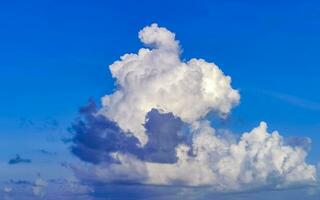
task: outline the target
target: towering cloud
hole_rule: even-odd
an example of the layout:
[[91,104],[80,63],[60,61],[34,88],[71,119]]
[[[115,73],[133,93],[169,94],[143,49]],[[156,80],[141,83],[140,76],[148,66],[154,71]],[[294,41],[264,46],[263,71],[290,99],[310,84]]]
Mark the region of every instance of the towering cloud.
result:
[[180,50],[178,41],[175,40],[175,35],[166,29],[157,27],[157,24],[153,24],[139,32],[139,37],[144,44],[153,48],[151,49],[141,48],[137,54],[126,54],[110,66],[111,73],[116,80],[118,86],[116,92],[110,95],[106,95],[102,100],[103,107],[100,112],[103,115],[118,123],[121,128],[126,131],[131,131],[139,139],[142,144],[146,143],[147,139],[143,125],[144,123],[146,114],[153,108],[160,109],[164,112],[172,112],[175,116],[180,117],[184,122],[192,123],[206,116],[207,113],[211,111],[223,114],[229,113],[232,106],[238,103],[239,99],[239,95],[237,91],[231,88],[231,78],[224,75],[222,71],[213,63],[208,63],[201,59],[192,59],[187,62],[182,62],[180,58]]
[[86,167],[73,167],[78,177],[83,181],[89,183],[131,183],[164,185],[209,186],[215,191],[228,190],[240,190],[264,187],[285,187],[298,184],[309,184],[316,181],[316,167],[305,162],[306,155],[306,148],[286,142],[276,131],[269,133],[265,122],[261,122],[259,126],[242,135],[239,140],[235,141],[219,136],[206,118],[208,113],[213,113],[223,117],[239,102],[240,97],[238,91],[231,88],[231,78],[225,75],[215,64],[206,62],[202,59],[192,59],[186,62],[181,60],[179,43],[175,38],[175,34],[155,24],[146,27],[139,32],[139,38],[148,48],[141,48],[137,54],[126,54],[119,60],[110,65],[111,72],[117,83],[116,92],[102,97],[102,106],[97,110],[93,104],[81,110],[84,117],[73,125],[74,136],[72,152],[83,160],[92,163]]

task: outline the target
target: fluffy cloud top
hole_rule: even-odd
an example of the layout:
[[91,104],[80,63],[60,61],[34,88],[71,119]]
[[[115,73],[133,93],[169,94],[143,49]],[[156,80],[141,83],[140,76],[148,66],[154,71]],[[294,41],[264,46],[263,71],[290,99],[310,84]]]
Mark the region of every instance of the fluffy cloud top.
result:
[[100,112],[103,115],[118,123],[123,130],[132,132],[140,141],[143,145],[148,141],[145,132],[144,123],[146,114],[153,108],[160,109],[164,112],[172,112],[175,116],[179,117],[186,122],[191,123],[205,117],[207,113],[211,111],[223,114],[229,113],[233,105],[237,104],[240,98],[238,92],[231,87],[231,78],[225,75],[215,64],[206,62],[202,59],[192,59],[187,62],[183,62],[180,58],[180,48],[174,34],[164,28],[159,28],[157,24],[153,24],[139,32],[139,37],[144,44],[152,47],[152,49],[141,48],[137,54],[126,54],[122,56],[120,61],[114,62],[110,67],[112,75],[116,80],[118,86],[116,92],[110,95],[106,95],[102,100],[103,108]]
[[263,122],[251,131],[243,134],[237,142],[217,135],[215,130],[206,119],[206,115],[211,112],[221,116],[228,114],[233,106],[239,102],[240,97],[237,90],[231,88],[231,78],[225,75],[215,64],[207,62],[201,59],[192,59],[186,63],[181,60],[179,43],[172,32],[160,27],[156,23],[139,31],[139,39],[151,49],[143,48],[139,50],[138,54],[126,54],[109,67],[117,83],[117,88],[115,92],[102,98],[102,107],[98,110],[92,109],[92,105],[81,111],[85,117],[73,126],[74,136],[72,151],[82,159],[91,163],[87,168],[79,167],[73,167],[77,175],[82,181],[89,183],[133,183],[163,185],[208,186],[217,191],[226,190],[242,190],[263,187],[285,187],[298,184],[309,184],[316,181],[316,167],[305,162],[306,155],[306,148],[286,142],[276,131],[271,133],[267,132],[267,125]]

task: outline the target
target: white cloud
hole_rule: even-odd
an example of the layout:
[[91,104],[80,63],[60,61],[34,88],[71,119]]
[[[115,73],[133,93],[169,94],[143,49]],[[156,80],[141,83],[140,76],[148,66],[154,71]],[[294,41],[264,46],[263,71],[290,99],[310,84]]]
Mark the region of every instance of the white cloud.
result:
[[187,62],[183,62],[180,58],[180,49],[173,33],[164,28],[159,28],[155,23],[139,32],[139,37],[145,45],[150,45],[154,48],[150,49],[144,48],[140,49],[138,54],[126,54],[122,56],[120,61],[114,62],[110,67],[113,76],[116,80],[118,87],[117,91],[111,95],[107,95],[102,99],[103,107],[100,113],[117,122],[122,129],[129,130],[138,137],[142,144],[146,143],[147,139],[143,125],[146,114],[153,108],[161,109],[165,112],[171,112],[176,116],[180,117],[185,121],[191,123],[205,116],[208,112],[213,111],[223,114],[228,114],[233,105],[237,104],[240,98],[238,92],[231,87],[231,78],[225,75],[215,64],[206,62],[202,59],[192,59]]
[[133,182],[145,184],[197,186],[211,186],[215,191],[236,190],[241,190],[264,187],[275,187],[280,188],[298,184],[307,184],[314,183],[317,178],[315,166],[306,164],[305,159],[307,155],[305,148],[287,145],[277,131],[269,133],[265,122],[261,122],[259,126],[247,133],[243,133],[240,139],[236,141],[216,135],[216,131],[204,117],[212,111],[220,115],[225,115],[229,113],[232,107],[238,103],[240,98],[238,91],[231,88],[231,78],[225,75],[215,64],[207,62],[201,59],[193,59],[184,63],[180,58],[180,48],[174,34],[164,28],[159,28],[155,23],[139,32],[139,38],[146,45],[150,45],[152,49],[141,48],[138,54],[126,54],[109,67],[118,85],[117,89],[113,94],[104,96],[102,100],[102,107],[97,114],[101,114],[117,123],[121,129],[132,132],[134,136],[138,138],[143,145],[148,141],[143,124],[145,124],[146,114],[153,108],[172,113],[190,126],[191,144],[180,144],[176,149],[177,163],[168,163],[148,162],[138,158],[125,151],[112,153],[112,157],[119,162],[93,164],[86,168],[74,167],[77,174],[81,179],[107,183],[112,182]]
[[43,196],[45,194],[44,191],[44,190],[48,185],[47,181],[44,181],[46,180],[40,178],[39,176],[35,181],[33,186],[32,189],[34,195],[37,196]]
[[12,188],[8,186],[4,186],[3,190],[5,193],[9,193],[12,192]]

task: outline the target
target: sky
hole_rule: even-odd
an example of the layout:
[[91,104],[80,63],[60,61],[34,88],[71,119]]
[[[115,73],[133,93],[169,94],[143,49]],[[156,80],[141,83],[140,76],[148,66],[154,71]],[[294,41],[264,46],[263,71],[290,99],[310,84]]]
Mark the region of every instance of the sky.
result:
[[318,49],[320,42],[320,3],[316,1],[200,1],[64,1],[54,0],[8,1],[2,0],[0,4],[0,139],[0,194],[3,199],[151,199],[272,199],[319,199],[320,188],[317,176],[320,157],[320,87]]

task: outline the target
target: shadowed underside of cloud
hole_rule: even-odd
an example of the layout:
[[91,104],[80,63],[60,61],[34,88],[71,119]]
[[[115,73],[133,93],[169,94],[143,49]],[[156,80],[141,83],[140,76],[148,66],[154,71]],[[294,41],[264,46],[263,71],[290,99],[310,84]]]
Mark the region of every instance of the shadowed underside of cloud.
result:
[[181,119],[174,117],[172,113],[160,113],[158,110],[154,109],[147,113],[145,126],[148,138],[148,142],[143,146],[141,146],[140,142],[133,134],[123,131],[116,123],[101,115],[96,115],[96,104],[91,100],[88,105],[80,109],[80,113],[84,116],[72,126],[72,129],[75,134],[73,141],[72,152],[84,161],[90,162],[95,164],[104,163],[115,163],[119,161],[113,157],[113,153],[128,153],[135,156],[140,159],[151,162],[170,163],[177,162],[176,149],[179,144],[188,142],[188,135],[185,130],[186,124],[181,121]]
[[231,87],[231,78],[225,75],[215,64],[207,62],[201,59],[192,59],[186,62],[181,60],[179,43],[175,38],[175,34],[155,24],[146,27],[139,32],[139,39],[151,49],[141,48],[137,54],[126,54],[119,60],[110,65],[111,72],[117,83],[117,88],[115,92],[102,98],[102,104],[99,108],[92,102],[87,106],[80,109],[81,119],[75,122],[71,128],[74,134],[71,152],[90,165],[76,166],[72,167],[77,177],[84,183],[91,185],[97,190],[99,185],[119,183],[124,184],[134,184],[192,187],[208,187],[213,191],[246,191],[251,189],[272,188],[285,188],[291,186],[315,184],[317,180],[315,166],[307,164],[305,160],[307,153],[304,145],[308,145],[310,141],[284,140],[277,131],[268,132],[266,122],[261,122],[259,126],[244,134],[236,141],[218,134],[206,117],[208,113],[216,113],[218,117],[225,117],[239,101],[240,97],[238,92]]
[[115,152],[132,152],[136,154],[138,153],[138,145],[139,141],[134,137],[131,136],[130,133],[126,133],[121,130],[116,123],[100,115],[98,116],[95,115],[96,111],[96,106],[94,102],[90,101],[89,105],[80,109],[80,113],[85,117],[72,126],[72,129],[77,133],[73,139],[74,146],[72,148],[72,152],[80,158],[85,161],[97,164],[103,162],[115,162],[116,160],[112,157],[110,153]]

